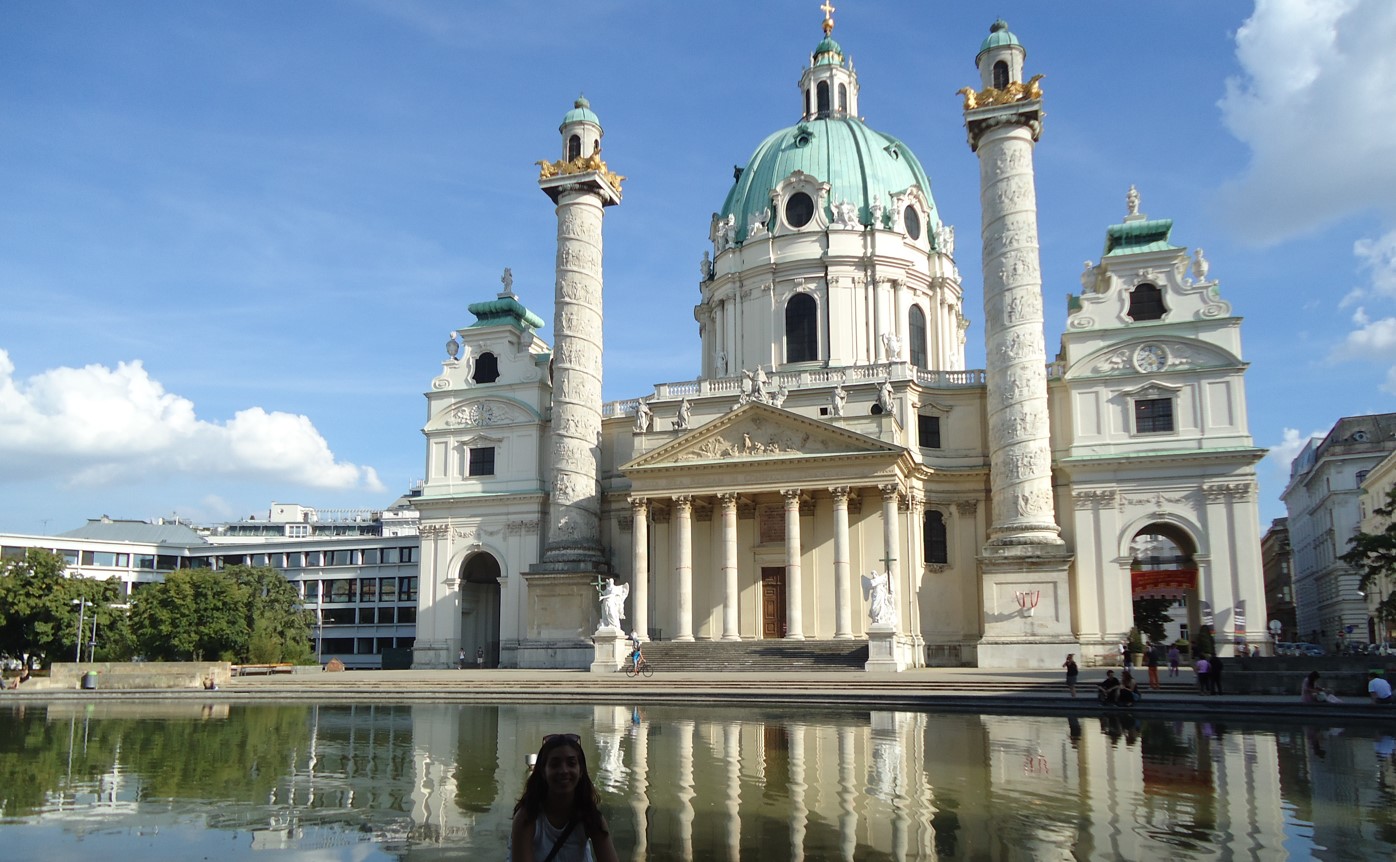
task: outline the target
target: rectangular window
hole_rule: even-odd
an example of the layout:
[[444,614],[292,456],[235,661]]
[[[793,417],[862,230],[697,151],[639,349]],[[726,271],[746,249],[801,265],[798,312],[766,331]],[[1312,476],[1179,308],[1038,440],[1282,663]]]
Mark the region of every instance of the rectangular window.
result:
[[401,577],[399,581],[398,600],[405,601],[414,601],[417,599],[418,577]]
[[355,639],[357,643],[356,650],[356,654],[361,655],[370,655],[375,654],[374,649],[375,639],[370,637],[363,637]]
[[358,551],[350,550],[337,550],[326,553],[328,560],[327,565],[338,566],[346,566],[355,564],[355,556]]
[[920,448],[941,448],[940,417],[936,416],[918,415],[918,440]]
[[399,562],[398,552],[398,548],[384,548],[382,551],[382,562],[385,564],[395,564]]
[[156,567],[156,560],[155,555],[138,554],[135,558],[136,559],[135,568],[145,570],[154,570]]
[[417,608],[414,606],[399,606],[397,609],[397,622],[400,624],[412,624],[416,622],[417,616]]
[[335,579],[327,582],[327,601],[334,603],[341,603],[354,602],[356,598],[356,592],[357,582],[352,579]]
[[468,476],[491,476],[495,474],[495,447],[473,447],[469,449],[469,467]]
[[409,547],[399,548],[400,560],[403,563],[412,563],[415,559],[415,548]]
[[304,557],[302,552],[291,552],[286,555],[286,569],[299,569],[303,568],[304,562]]
[[394,624],[395,620],[395,608],[391,607],[382,607],[378,609],[377,622],[380,624]]
[[304,598],[308,601],[312,602],[317,600],[320,595],[320,580],[308,580],[303,582]]
[[1140,434],[1151,433],[1165,433],[1174,431],[1173,399],[1169,398],[1159,399],[1141,399],[1134,401],[1135,432]]
[[307,524],[287,524],[285,527],[285,538],[306,538],[310,536],[310,526]]
[[332,654],[347,655],[352,654],[354,640],[351,638],[323,638],[321,646],[321,654]]
[[379,550],[375,548],[363,550],[363,565],[377,565],[379,562]]
[[373,602],[377,600],[377,578],[364,578],[359,580],[360,602]]
[[65,565],[70,566],[74,566],[78,564],[79,560],[79,554],[77,550],[61,549],[57,552],[64,558]]
[[221,559],[220,569],[235,565],[245,565],[247,561],[247,555],[226,555]]
[[355,608],[327,608],[322,610],[322,620],[324,625],[351,625],[355,624],[357,616]]
[[412,649],[416,638],[410,637],[400,637],[396,639],[397,648],[402,649]]
[[358,623],[361,625],[374,625],[377,621],[377,614],[375,608],[360,608],[358,614]]
[[252,557],[252,565],[258,567],[264,567],[268,566],[268,554],[254,554]]
[[380,601],[391,602],[397,599],[396,592],[397,578],[382,578],[380,581]]
[[174,555],[157,555],[156,564],[157,571],[175,571],[179,566],[179,557]]

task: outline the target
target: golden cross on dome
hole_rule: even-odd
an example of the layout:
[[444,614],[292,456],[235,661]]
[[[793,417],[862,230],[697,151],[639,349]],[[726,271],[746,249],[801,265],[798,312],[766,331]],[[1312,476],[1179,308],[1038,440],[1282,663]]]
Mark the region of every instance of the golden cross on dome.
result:
[[823,24],[823,29],[826,37],[830,35],[834,26],[834,23],[831,16],[836,9],[829,0],[824,0],[823,4],[819,7],[825,14],[825,18]]

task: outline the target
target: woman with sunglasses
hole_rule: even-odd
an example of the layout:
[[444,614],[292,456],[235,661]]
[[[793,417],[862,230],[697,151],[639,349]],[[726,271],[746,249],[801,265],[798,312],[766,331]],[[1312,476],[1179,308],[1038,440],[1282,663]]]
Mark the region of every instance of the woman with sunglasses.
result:
[[577,734],[554,734],[545,737],[536,757],[536,762],[525,783],[523,794],[515,807],[510,842],[512,862],[619,862],[606,821],[599,808],[599,798],[590,778]]

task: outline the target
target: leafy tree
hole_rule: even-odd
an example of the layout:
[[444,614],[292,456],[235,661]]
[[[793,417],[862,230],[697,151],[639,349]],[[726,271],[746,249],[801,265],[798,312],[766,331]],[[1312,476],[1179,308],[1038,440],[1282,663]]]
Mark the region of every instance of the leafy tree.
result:
[[1200,629],[1194,642],[1193,647],[1193,655],[1199,657],[1209,657],[1215,653],[1215,640],[1211,626],[1203,625]]
[[280,661],[310,661],[310,614],[300,608],[300,598],[294,586],[277,571],[266,567],[233,566],[225,570],[189,569],[171,572],[163,583],[145,587],[135,596],[132,619],[137,644],[148,658],[164,660],[194,660],[217,659],[266,663]]
[[[45,665],[55,660],[68,660],[75,655],[78,637],[86,644],[91,637],[94,615],[98,628],[98,642],[106,647],[104,656],[119,657],[128,639],[125,612],[115,605],[121,601],[120,582],[66,577],[63,557],[40,549],[30,549],[24,559],[0,561],[0,653],[26,661],[38,657]],[[81,610],[83,633],[79,637],[78,626],[80,616],[79,601],[88,602]]]
[[[1374,514],[1387,522],[1385,528],[1375,533],[1359,532],[1349,540],[1350,549],[1339,558],[1360,572],[1359,589],[1365,592],[1379,590],[1386,585],[1387,578],[1396,577],[1396,518],[1396,485],[1387,491],[1386,504],[1374,510]],[[1377,615],[1381,621],[1396,620],[1396,590],[1384,596],[1378,596]]]
[[1166,638],[1165,625],[1169,619],[1169,611],[1174,603],[1173,599],[1159,598],[1134,599],[1133,606],[1134,622],[1139,631],[1145,634],[1155,643],[1162,643]]

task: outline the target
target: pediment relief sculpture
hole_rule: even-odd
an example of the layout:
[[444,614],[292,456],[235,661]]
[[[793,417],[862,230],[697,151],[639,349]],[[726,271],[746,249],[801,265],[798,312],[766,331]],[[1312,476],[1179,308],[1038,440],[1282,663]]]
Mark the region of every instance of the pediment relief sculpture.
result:
[[527,419],[524,411],[519,407],[500,401],[484,401],[462,402],[453,405],[444,411],[443,424],[448,427],[478,427],[518,423]]
[[1152,340],[1145,342],[1136,342],[1108,349],[1085,359],[1067,371],[1067,378],[1084,374],[1095,376],[1108,376],[1183,371],[1205,368],[1228,367],[1238,364],[1238,360],[1222,351],[1198,344],[1169,340]]
[[678,462],[802,454],[819,454],[839,451],[827,440],[815,440],[810,433],[785,428],[761,429],[753,425],[725,429],[704,440],[693,448],[679,454],[673,459]]

